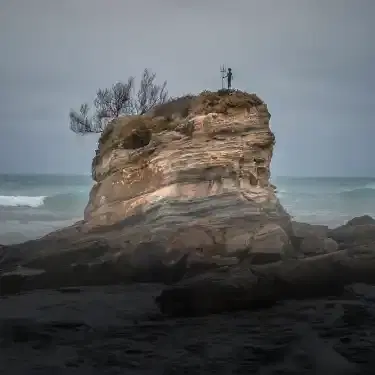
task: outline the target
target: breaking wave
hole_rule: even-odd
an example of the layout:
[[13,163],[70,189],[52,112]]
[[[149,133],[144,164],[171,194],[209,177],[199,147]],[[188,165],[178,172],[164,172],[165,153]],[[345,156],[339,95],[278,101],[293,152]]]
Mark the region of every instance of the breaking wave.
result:
[[47,197],[43,196],[2,196],[1,194],[0,199],[0,206],[7,207],[28,207],[35,208],[40,206],[43,205],[44,199]]
[[339,193],[341,197],[349,198],[353,199],[358,198],[367,198],[374,197],[375,199],[375,185],[374,187],[370,187],[356,188],[350,190],[342,191]]
[[335,186],[329,186],[323,189],[314,189],[314,187],[310,188],[310,186],[305,187],[298,186],[296,187],[292,185],[286,187],[282,186],[280,189],[278,185],[276,190],[278,197],[293,196],[298,196],[302,197],[309,198],[320,196],[330,197],[347,198],[355,199],[358,198],[368,198],[375,197],[375,183],[371,183],[369,184],[365,184],[361,186],[343,187]]
[[88,192],[78,192],[76,193],[61,193],[49,196],[8,196],[0,195],[0,206],[7,207],[24,207],[42,209],[46,209],[50,211],[66,211],[76,207],[85,204],[88,200]]

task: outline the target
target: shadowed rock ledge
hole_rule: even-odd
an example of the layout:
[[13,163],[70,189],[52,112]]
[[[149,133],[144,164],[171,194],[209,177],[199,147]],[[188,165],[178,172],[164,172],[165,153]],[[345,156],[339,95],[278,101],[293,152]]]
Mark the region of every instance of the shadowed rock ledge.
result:
[[[352,284],[361,283],[375,285],[375,220],[367,215],[351,219],[346,224],[332,230],[322,225],[315,225],[293,222],[294,239],[299,239],[297,252],[300,259],[286,259],[282,261],[259,265],[254,265],[246,259],[238,265],[230,267],[223,267],[192,278],[183,280],[175,285],[167,288],[156,298],[156,302],[163,314],[182,316],[191,316],[247,309],[255,309],[273,306],[277,303],[288,299],[301,300],[331,296],[347,298],[357,298],[347,287]],[[316,251],[307,255],[306,249]]]
[[219,270],[215,270],[187,280],[166,289],[156,299],[156,303],[164,314],[179,316],[195,316],[246,309],[255,309],[272,306],[281,301],[288,299],[300,300],[330,296],[341,296],[345,294],[345,286],[356,283],[363,283],[375,285],[375,252],[373,248],[361,249],[343,250],[331,253],[298,260],[289,260],[257,266],[244,263],[238,266]]

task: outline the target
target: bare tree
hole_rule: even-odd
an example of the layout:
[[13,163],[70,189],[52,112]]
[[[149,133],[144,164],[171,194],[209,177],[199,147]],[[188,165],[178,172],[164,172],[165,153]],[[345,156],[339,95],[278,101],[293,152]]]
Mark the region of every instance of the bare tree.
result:
[[147,69],[145,69],[143,73],[138,92],[137,93],[136,98],[133,99],[132,107],[133,113],[138,114],[145,114],[157,105],[165,103],[168,99],[168,92],[166,89],[167,82],[165,80],[162,85],[158,85],[154,83],[156,75]]
[[69,116],[70,118],[70,129],[74,132],[78,134],[84,134],[90,132],[95,132],[93,131],[94,127],[94,123],[93,120],[89,115],[89,105],[87,104],[82,104],[80,108],[79,112],[73,111],[75,110],[70,110]]
[[134,78],[130,77],[127,83],[119,82],[115,84],[109,89],[98,89],[96,97],[94,101],[94,105],[96,109],[96,121],[100,122],[103,120],[109,120],[118,117],[123,114],[129,114],[131,110],[132,95],[132,91],[134,86]]
[[145,114],[157,105],[165,103],[168,99],[168,93],[166,89],[167,82],[165,81],[161,86],[155,83],[156,74],[145,68],[143,73],[139,88],[135,96],[134,94],[134,77],[130,77],[126,83],[119,82],[115,84],[110,88],[98,90],[93,104],[95,113],[91,118],[89,115],[89,106],[86,104],[81,105],[79,112],[72,110],[70,112],[70,129],[77,134],[100,133],[109,121],[122,115],[137,114]]

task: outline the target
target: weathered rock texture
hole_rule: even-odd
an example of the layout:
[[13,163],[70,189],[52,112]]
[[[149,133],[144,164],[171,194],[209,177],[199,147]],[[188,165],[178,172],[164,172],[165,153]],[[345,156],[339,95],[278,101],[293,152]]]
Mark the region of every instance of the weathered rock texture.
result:
[[[39,240],[5,249],[2,265],[9,272],[15,265],[44,271],[27,282],[28,286],[91,283],[108,283],[131,279],[151,281],[177,280],[182,274],[193,275],[211,267],[235,264],[250,256],[252,263],[266,263],[295,256],[291,238],[291,220],[276,198],[274,186],[269,183],[270,166],[275,138],[269,126],[270,114],[265,103],[254,94],[222,91],[217,93],[205,92],[198,96],[187,96],[158,107],[147,115],[122,117],[110,123],[101,136],[92,171],[95,182],[85,213],[83,222]],[[171,273],[166,271],[166,267],[173,267]]]
[[[247,200],[262,204],[267,203],[275,207],[276,201],[273,188],[269,185],[269,169],[274,141],[274,136],[269,127],[270,115],[266,106],[256,95],[236,94],[220,96],[208,93],[196,98],[188,98],[186,105],[191,106],[191,114],[184,118],[177,113],[175,119],[163,116],[154,117],[132,116],[119,118],[111,123],[103,134],[99,142],[98,152],[93,165],[93,177],[97,182],[91,194],[90,202],[85,213],[87,225],[92,226],[113,224],[135,212],[144,211],[159,201],[166,199],[170,201],[186,201],[229,193],[235,193]],[[223,101],[220,107],[214,108],[216,101]]]
[[[85,228],[90,229],[95,227],[117,223],[132,215],[141,213],[154,216],[157,223],[147,234],[144,229],[140,236],[145,239],[164,243],[170,251],[185,248],[201,248],[209,251],[230,253],[234,251],[263,247],[256,245],[267,240],[267,252],[279,254],[288,247],[289,218],[276,198],[274,188],[269,182],[270,166],[275,138],[269,127],[270,114],[265,103],[255,95],[240,92],[226,93],[216,93],[206,92],[197,97],[185,97],[157,108],[149,116],[123,117],[111,123],[101,137],[97,154],[93,164],[93,174],[96,184],[92,190],[89,203],[85,212]],[[270,243],[270,237],[275,238],[276,242]]]
[[[269,264],[255,265],[246,259],[238,265],[212,270],[201,275],[180,281],[177,285],[166,288],[156,300],[162,312],[172,315],[198,315],[243,309],[251,309],[271,306],[285,299],[304,299],[328,296],[334,296],[341,297],[348,294],[347,286],[351,284],[362,283],[375,285],[375,220],[368,216],[362,216],[351,220],[346,224],[332,230],[320,226],[301,223],[293,223],[294,230],[300,240],[301,250],[300,259],[290,259]],[[341,250],[336,250],[339,245]],[[350,297],[355,298],[355,294]]]
[[339,296],[344,294],[345,286],[355,283],[365,283],[375,285],[375,253],[374,249],[349,249],[297,260],[291,260],[256,266],[245,263],[234,267],[215,270],[184,281],[175,286],[167,288],[156,298],[156,302],[163,313],[171,315],[200,315],[245,309],[254,309],[264,307],[269,307],[285,299],[306,299],[327,296]]

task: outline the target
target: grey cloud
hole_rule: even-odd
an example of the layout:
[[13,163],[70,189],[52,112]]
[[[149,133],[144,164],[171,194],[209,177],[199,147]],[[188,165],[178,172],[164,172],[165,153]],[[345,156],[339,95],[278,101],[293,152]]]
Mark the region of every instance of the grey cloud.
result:
[[126,80],[129,75],[139,76],[144,67],[151,67],[161,80],[167,79],[170,93],[174,95],[216,88],[221,84],[218,72],[219,65],[224,62],[234,69],[236,87],[258,93],[269,105],[272,116],[272,127],[276,134],[277,142],[272,172],[277,175],[375,175],[375,168],[372,164],[374,129],[373,125],[375,52],[372,40],[375,33],[375,2],[371,0],[352,1],[348,0],[239,0],[233,1],[213,0],[185,2],[173,0],[64,0],[2,0],[0,4],[0,131],[0,171],[82,173],[89,172],[97,136],[81,139],[68,130],[68,110],[92,99],[98,87],[106,87],[119,80]]

